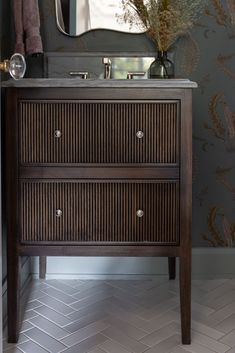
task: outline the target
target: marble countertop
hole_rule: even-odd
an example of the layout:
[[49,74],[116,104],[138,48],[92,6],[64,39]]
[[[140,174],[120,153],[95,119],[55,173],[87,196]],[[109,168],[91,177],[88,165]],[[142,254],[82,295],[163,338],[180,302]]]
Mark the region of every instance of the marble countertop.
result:
[[197,83],[191,81],[186,79],[173,79],[153,80],[149,79],[129,80],[113,80],[115,79],[107,80],[89,79],[85,80],[76,78],[57,78],[59,79],[53,78],[41,78],[29,79],[25,78],[27,79],[15,80],[11,79],[7,81],[2,81],[2,87],[29,88],[38,88],[42,87],[53,88],[71,88],[75,87],[98,88],[169,88],[188,88],[190,89],[198,87]]

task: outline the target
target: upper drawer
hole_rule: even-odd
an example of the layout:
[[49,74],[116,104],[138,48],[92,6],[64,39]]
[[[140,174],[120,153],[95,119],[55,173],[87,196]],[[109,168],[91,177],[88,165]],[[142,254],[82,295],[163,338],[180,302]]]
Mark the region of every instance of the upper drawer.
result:
[[102,163],[107,164],[150,163],[167,164],[179,164],[179,134],[180,122],[179,101],[131,102],[121,101],[109,102],[67,101],[59,102],[46,101],[40,102],[20,101],[20,123],[19,127],[20,159],[21,164],[38,163],[68,163],[91,164]]

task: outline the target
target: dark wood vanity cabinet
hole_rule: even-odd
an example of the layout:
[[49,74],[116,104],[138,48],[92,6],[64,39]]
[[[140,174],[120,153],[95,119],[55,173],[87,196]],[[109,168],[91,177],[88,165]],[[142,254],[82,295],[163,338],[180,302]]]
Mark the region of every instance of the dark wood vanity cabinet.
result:
[[138,87],[95,87],[67,87],[63,88],[47,87],[7,87],[6,92],[6,129],[8,248],[8,304],[9,340],[14,343],[18,338],[19,313],[19,256],[38,256],[165,256],[169,258],[170,279],[175,277],[175,258],[180,257],[180,280],[182,331],[182,341],[186,344],[190,343],[191,231],[192,191],[192,121],[191,98],[193,85],[188,80],[188,85],[174,87],[170,86],[143,87],[141,82]]

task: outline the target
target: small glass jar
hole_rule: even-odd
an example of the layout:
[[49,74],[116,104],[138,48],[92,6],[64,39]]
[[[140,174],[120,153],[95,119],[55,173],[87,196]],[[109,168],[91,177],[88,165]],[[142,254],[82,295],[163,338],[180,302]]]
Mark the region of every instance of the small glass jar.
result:
[[172,61],[168,59],[167,52],[163,51],[158,51],[158,55],[151,65],[148,71],[148,78],[153,79],[170,79],[175,77],[174,74],[174,65]]

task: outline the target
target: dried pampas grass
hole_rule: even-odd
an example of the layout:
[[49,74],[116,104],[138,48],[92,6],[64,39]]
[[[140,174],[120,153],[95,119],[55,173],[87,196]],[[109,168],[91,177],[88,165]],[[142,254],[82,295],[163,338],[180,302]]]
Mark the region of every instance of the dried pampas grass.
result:
[[130,25],[136,24],[146,31],[149,36],[154,42],[160,51],[167,51],[175,42],[180,36],[185,34],[191,29],[202,12],[208,0],[128,0],[122,0],[124,12],[123,20],[130,23]]

